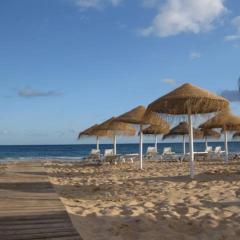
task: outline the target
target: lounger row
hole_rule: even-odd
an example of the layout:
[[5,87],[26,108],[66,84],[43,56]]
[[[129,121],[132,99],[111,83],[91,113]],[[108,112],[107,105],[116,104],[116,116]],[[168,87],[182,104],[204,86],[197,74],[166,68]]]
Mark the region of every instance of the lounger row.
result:
[[[105,149],[104,151],[104,155],[100,154],[100,150],[94,149],[92,149],[89,158],[88,156],[88,160],[92,160],[98,162],[107,162],[115,164],[119,162],[133,162],[133,161],[138,159],[139,158],[139,154],[137,153],[133,154],[119,155],[115,155],[113,149]],[[184,155],[182,154],[176,154],[176,153],[172,151],[171,147],[165,147],[162,154],[158,153],[156,148],[154,147],[148,147],[147,150],[146,154],[144,156],[145,159],[152,160],[173,161],[179,161],[188,160],[190,155],[188,153]],[[207,160],[223,159],[225,156],[225,151],[222,151],[221,146],[216,146],[214,150],[210,145],[204,152],[194,152],[195,158],[197,160],[202,160],[209,159]],[[235,157],[237,155],[235,154],[230,154],[229,157],[230,159]]]

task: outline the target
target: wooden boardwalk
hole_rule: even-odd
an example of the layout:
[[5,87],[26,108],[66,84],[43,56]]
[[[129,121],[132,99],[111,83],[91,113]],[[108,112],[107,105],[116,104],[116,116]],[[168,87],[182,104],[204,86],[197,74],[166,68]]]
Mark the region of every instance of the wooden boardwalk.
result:
[[43,168],[40,163],[26,162],[20,163],[9,163],[5,165],[0,164],[0,240],[44,240],[48,239],[57,240],[80,240],[82,239],[73,226],[71,221],[62,203],[55,192]]

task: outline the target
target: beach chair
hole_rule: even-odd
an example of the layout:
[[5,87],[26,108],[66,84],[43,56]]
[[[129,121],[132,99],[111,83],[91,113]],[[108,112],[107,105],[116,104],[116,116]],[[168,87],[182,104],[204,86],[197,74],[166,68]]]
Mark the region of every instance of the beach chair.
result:
[[163,154],[161,155],[171,155],[176,153],[174,152],[172,152],[171,147],[165,147],[163,150]]
[[162,161],[181,161],[182,163],[183,157],[182,155],[176,155],[174,151],[173,153],[171,147],[165,147],[163,150],[163,152],[161,158]]
[[214,150],[210,155],[210,157],[212,160],[216,160],[217,159],[222,158],[225,152],[226,151],[222,151],[221,146],[216,146]]
[[112,149],[105,149],[103,157],[103,161],[111,164],[117,164],[117,161],[119,156],[114,154],[114,150]]
[[156,156],[157,154],[158,153],[156,148],[154,147],[149,147],[147,148],[146,157],[148,159],[150,159]]
[[211,157],[212,152],[213,154],[213,150],[211,146],[208,146],[205,150],[204,152],[194,152],[195,161],[196,160],[206,160],[210,158],[208,157]]
[[92,149],[88,158],[90,160],[98,162],[100,161],[100,155],[101,157],[100,153],[100,150],[98,149]]
[[222,146],[218,146],[216,147],[215,148],[214,153],[220,155],[226,152],[222,150],[221,147]]
[[214,152],[213,151],[213,150],[212,146],[207,146],[207,149],[206,147],[205,152],[210,153]]

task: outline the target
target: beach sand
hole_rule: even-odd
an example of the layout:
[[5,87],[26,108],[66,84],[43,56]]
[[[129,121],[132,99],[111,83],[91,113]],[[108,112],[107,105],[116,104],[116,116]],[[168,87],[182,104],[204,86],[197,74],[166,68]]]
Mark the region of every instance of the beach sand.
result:
[[133,240],[137,239],[160,240],[202,240],[206,239],[217,240],[240,240],[240,161],[235,161],[228,164],[219,161],[211,162],[196,162],[196,168],[197,174],[195,180],[190,180],[188,175],[189,169],[188,163],[166,163],[146,161],[144,165],[144,170],[138,170],[138,163],[131,164],[94,166],[83,166],[78,163],[51,162],[46,165],[50,178],[72,218],[73,223],[82,236],[84,240]]

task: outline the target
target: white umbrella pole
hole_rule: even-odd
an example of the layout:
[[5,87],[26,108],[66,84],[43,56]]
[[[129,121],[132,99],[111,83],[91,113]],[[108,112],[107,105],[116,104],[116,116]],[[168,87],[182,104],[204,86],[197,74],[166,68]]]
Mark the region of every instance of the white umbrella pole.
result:
[[155,148],[157,152],[158,143],[158,139],[156,134],[155,137]]
[[118,154],[117,153],[117,138],[115,134],[114,136],[114,155]]
[[194,153],[193,138],[193,133],[192,118],[191,114],[188,114],[188,118],[189,130],[189,139],[190,155],[190,175],[193,180],[194,177]]
[[205,152],[207,150],[208,146],[208,141],[206,136],[205,138]]
[[99,136],[97,136],[96,141],[96,145],[98,151],[99,149]]
[[226,129],[224,132],[224,138],[225,152],[225,161],[228,162],[228,135]]
[[143,169],[143,136],[142,129],[142,125],[140,125],[140,169]]
[[183,153],[185,156],[186,152],[186,144],[185,135],[183,135]]

